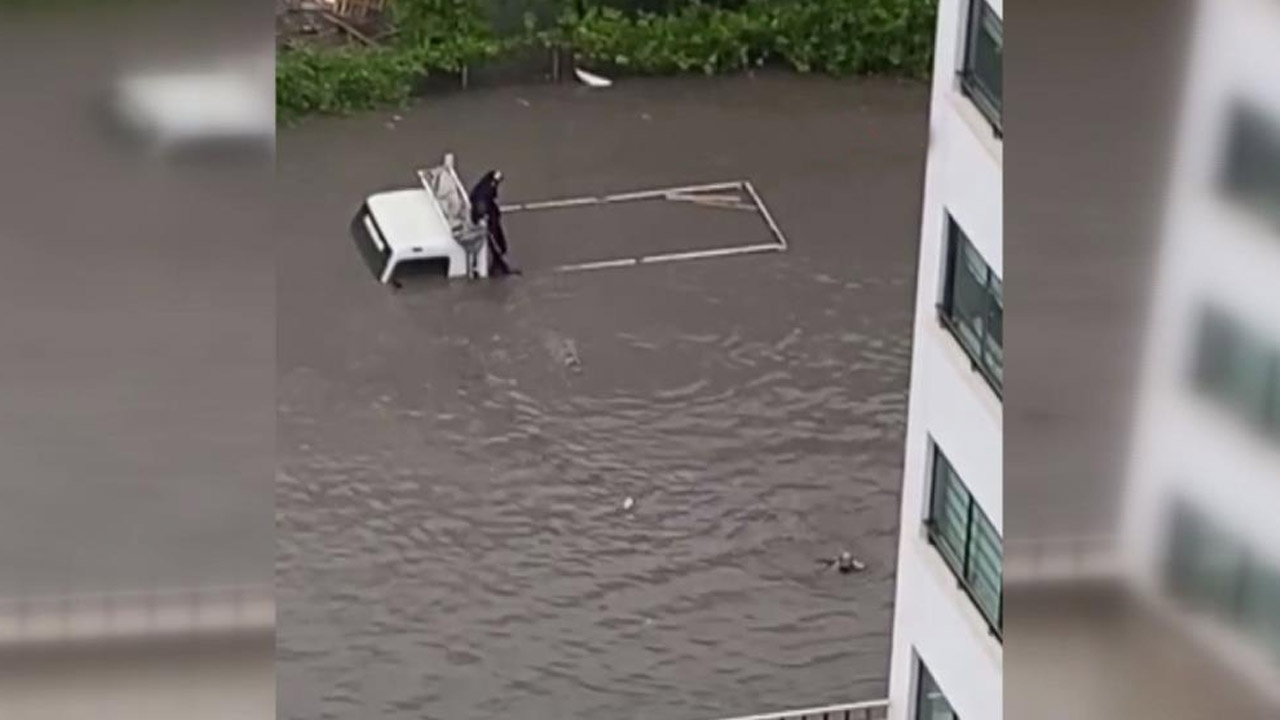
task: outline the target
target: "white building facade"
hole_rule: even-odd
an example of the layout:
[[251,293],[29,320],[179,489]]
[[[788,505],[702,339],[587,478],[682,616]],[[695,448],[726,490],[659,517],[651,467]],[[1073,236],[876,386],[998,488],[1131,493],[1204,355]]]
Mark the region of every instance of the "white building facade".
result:
[[1142,600],[1191,634],[1207,650],[1280,704],[1280,525],[1274,517],[1280,506],[1280,3],[1263,0],[1199,0],[1163,226],[1123,516],[1121,552],[1126,578]]
[[997,720],[1002,717],[1003,519],[1003,357],[1002,0],[940,0],[931,99],[930,134],[922,217],[908,421],[906,439],[890,682],[891,720]]

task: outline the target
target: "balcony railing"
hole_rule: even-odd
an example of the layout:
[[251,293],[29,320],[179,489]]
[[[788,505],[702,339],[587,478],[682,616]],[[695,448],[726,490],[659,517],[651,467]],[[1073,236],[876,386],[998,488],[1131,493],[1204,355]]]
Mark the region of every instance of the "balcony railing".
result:
[[972,371],[978,373],[986,382],[998,399],[1003,400],[1003,378],[996,375],[981,358],[979,354],[969,347],[965,342],[963,332],[956,320],[951,317],[949,309],[943,304],[937,304],[935,308],[939,322],[950,335],[955,339],[956,343],[969,359]]
[[724,720],[882,720],[887,717],[890,704],[888,698],[854,703],[791,710],[723,719]]
[[1006,585],[1034,585],[1060,583],[1073,583],[1117,580],[1121,572],[1116,546],[1116,538],[1108,535],[1082,535],[1035,538],[1011,541],[1006,546],[1004,573]]
[[232,586],[164,589],[30,597],[0,598],[0,647],[116,640],[151,640],[163,637],[273,632],[275,622],[275,606],[272,586]]
[[[980,598],[980,593],[969,577],[970,569],[970,546],[967,542],[963,557],[957,558],[944,550],[945,542],[940,536],[937,524],[931,520],[925,523],[928,541],[934,548],[956,580],[958,586],[965,594],[986,623],[990,634],[1003,643],[1003,593],[998,599],[997,608],[990,608]],[[1002,570],[1001,587],[1003,587],[1003,562],[1001,562]]]

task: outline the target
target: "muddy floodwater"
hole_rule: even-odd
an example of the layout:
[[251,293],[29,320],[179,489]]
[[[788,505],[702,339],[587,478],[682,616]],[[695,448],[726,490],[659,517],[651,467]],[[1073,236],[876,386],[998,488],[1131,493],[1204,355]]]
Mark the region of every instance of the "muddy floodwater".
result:
[[[410,110],[308,122],[280,133],[277,166],[279,467],[277,483],[278,693],[281,718],[522,718],[687,720],[885,696],[919,210],[927,131],[927,87],[913,83],[782,77],[625,81],[602,93],[571,86],[513,87],[424,100]],[[771,242],[761,218],[731,209],[634,205],[508,216],[513,262],[527,271],[521,279],[413,285],[394,295],[372,280],[346,233],[353,212],[369,192],[413,184],[415,168],[435,163],[444,152],[455,152],[465,180],[495,166],[506,172],[506,203],[743,179],[753,182],[790,241],[789,251],[569,274],[551,272],[567,262]],[[867,563],[861,574],[825,573],[815,560],[845,547]]]

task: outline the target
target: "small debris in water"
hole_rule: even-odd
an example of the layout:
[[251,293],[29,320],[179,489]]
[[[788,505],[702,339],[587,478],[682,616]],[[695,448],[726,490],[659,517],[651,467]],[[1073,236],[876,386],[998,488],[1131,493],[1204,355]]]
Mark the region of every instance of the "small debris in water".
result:
[[575,342],[570,338],[560,336],[553,334],[546,337],[545,344],[552,357],[564,367],[575,374],[581,372],[582,364]]
[[641,119],[647,121],[652,121],[652,117],[650,114],[646,112],[641,114]]
[[622,506],[624,510],[628,511],[632,509],[635,503],[634,498],[628,496],[624,501]]
[[395,122],[400,122],[403,118],[399,115],[397,114],[392,116],[392,120]]
[[564,363],[566,367],[575,372],[581,371],[581,361],[577,353],[576,347],[571,341],[567,341],[565,349]]
[[611,80],[605,77],[593,74],[581,69],[575,69],[575,74],[579,81],[591,88],[604,88],[609,87],[613,84]]
[[835,558],[822,558],[818,562],[824,565],[828,568],[834,568],[844,575],[853,572],[860,572],[866,569],[866,564],[862,560],[855,558],[849,551],[841,551]]
[[530,107],[531,103],[527,99],[523,98],[517,98],[517,102],[524,107]]
[[396,126],[394,122],[386,122],[384,126],[388,129],[392,130],[396,129]]

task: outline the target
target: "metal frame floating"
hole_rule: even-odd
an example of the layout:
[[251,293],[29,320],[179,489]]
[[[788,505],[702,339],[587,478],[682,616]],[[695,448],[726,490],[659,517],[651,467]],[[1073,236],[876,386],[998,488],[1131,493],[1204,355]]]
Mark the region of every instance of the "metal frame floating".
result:
[[[789,249],[789,243],[751,181],[740,180],[735,181],[653,189],[599,196],[587,196],[522,203],[502,206],[503,212],[510,213],[573,208],[650,200],[685,202],[709,208],[757,212],[762,216],[775,241],[722,248],[658,254],[645,256],[585,262],[555,267],[555,272],[579,272],[694,260],[728,257],[767,252],[781,252]],[[739,195],[709,194],[728,190],[738,191]],[[747,196],[749,202],[743,202],[742,194]]]

